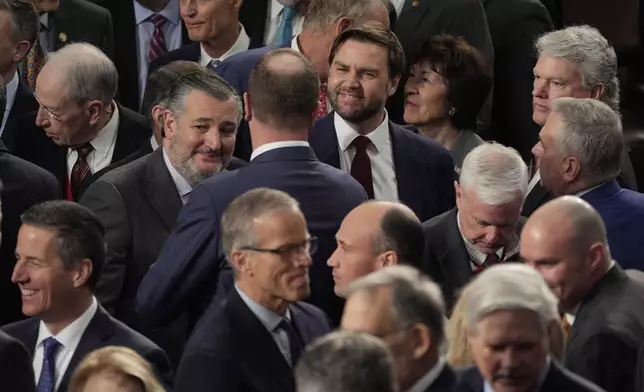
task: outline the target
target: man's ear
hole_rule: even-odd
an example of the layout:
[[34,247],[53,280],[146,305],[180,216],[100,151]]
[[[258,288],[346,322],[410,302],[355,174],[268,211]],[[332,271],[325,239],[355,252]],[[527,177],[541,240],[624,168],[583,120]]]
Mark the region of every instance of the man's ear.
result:
[[87,283],[90,278],[92,274],[93,268],[93,262],[89,259],[83,259],[75,269],[75,272],[73,278],[73,284],[75,288],[81,287]]
[[252,107],[249,95],[246,91],[243,95],[244,108],[245,112],[244,115],[244,119],[249,123],[252,119]]

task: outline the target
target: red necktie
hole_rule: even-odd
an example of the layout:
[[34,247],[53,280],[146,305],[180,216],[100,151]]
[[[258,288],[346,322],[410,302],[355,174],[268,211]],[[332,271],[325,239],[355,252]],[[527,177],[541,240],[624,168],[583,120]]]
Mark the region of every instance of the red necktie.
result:
[[70,179],[70,183],[71,189],[73,194],[76,194],[77,191],[84,178],[90,173],[90,169],[87,161],[87,157],[94,149],[90,143],[87,143],[82,146],[76,149],[78,155],[75,163],[72,169]]
[[473,272],[478,273],[486,269],[487,268],[492,266],[503,262],[496,253],[492,253],[494,254],[488,254],[486,258],[483,263],[484,264],[479,265],[475,265],[475,270]]
[[320,87],[320,91],[318,101],[319,105],[318,106],[318,110],[316,114],[316,120],[327,115],[327,83],[325,82],[323,83],[322,83]]
[[154,30],[152,38],[150,42],[150,48],[148,58],[150,62],[151,62],[167,53],[167,49],[164,36],[162,29],[166,22],[167,21],[165,17],[159,14],[153,14],[150,19],[154,25]]
[[367,146],[371,143],[370,139],[365,136],[360,135],[353,140],[352,144],[355,148],[356,152],[351,165],[351,176],[355,178],[363,187],[367,194],[369,199],[374,199],[374,194],[372,172],[371,163],[367,151]]

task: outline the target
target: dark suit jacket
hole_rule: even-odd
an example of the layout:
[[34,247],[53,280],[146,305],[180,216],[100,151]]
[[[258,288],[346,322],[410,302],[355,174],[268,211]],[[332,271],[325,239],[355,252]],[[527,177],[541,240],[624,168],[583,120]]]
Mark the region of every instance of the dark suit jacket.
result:
[[0,378],[2,379],[3,387],[10,391],[31,392],[35,392],[35,385],[31,355],[21,343],[4,332],[0,331]]
[[39,106],[33,94],[33,90],[29,87],[19,78],[19,82],[15,98],[7,119],[1,138],[7,148],[12,151],[13,147],[16,130],[16,124],[18,123],[19,119],[31,112],[38,111]]
[[[449,152],[437,143],[429,138],[421,136],[407,129],[393,123],[389,121],[389,131],[392,147],[393,160],[396,176],[399,200],[413,210],[421,221],[425,221],[454,207],[455,203],[454,182],[454,164]],[[340,155],[338,141],[334,121],[334,112],[318,120],[309,135],[309,142],[320,161],[340,169]]]
[[[458,228],[457,217],[458,210],[455,208],[422,224],[425,237],[425,249],[421,263],[421,270],[430,276],[441,287],[449,315],[460,293],[460,289],[468,283],[473,276],[470,258]],[[525,220],[521,218],[517,224],[516,233],[519,237]],[[510,259],[518,261],[518,256],[509,255]]]
[[112,22],[112,17],[109,12],[105,9],[85,0],[62,0],[57,11],[53,12],[53,28],[51,36],[55,41],[54,46],[57,50],[70,43],[77,42],[86,42],[100,48],[111,58],[113,58],[114,50],[114,36]]
[[[46,134],[42,128],[35,125],[36,112],[23,118],[19,123],[20,127],[15,139],[15,154],[51,172],[60,182],[62,192],[67,176],[67,148],[56,145]],[[139,150],[145,143],[149,143],[151,132],[142,116],[118,104],[119,122],[116,141],[111,162],[116,162]],[[87,176],[84,181],[91,181],[92,176]],[[82,183],[79,189],[85,188]],[[75,200],[79,198],[77,193]]]
[[494,79],[494,98],[489,137],[494,140],[517,149],[527,163],[532,159],[531,149],[538,140],[538,135],[541,128],[532,119],[533,110],[532,106],[533,70],[537,60],[534,44],[536,38],[553,29],[552,22],[547,10],[539,0],[483,0],[494,50],[494,74],[500,76]]
[[[603,389],[580,377],[572,372],[565,369],[553,361],[540,389],[539,392],[551,392],[555,391],[578,392],[604,392]],[[484,380],[478,369],[474,365],[463,369],[459,371],[457,383],[453,392],[484,392]]]
[[635,379],[637,372],[637,360],[640,347],[644,341],[644,315],[641,311],[641,305],[644,300],[644,288],[639,284],[629,279],[626,273],[616,264],[590,291],[583,300],[570,331],[567,343],[564,365],[571,371],[595,383],[610,392],[635,392]]
[[[96,313],[85,330],[62,379],[58,392],[66,392],[74,371],[85,356],[94,350],[108,346],[123,346],[134,350],[152,365],[159,380],[167,386],[171,386],[173,377],[170,364],[164,352],[156,345],[148,339],[112,317],[99,305]],[[35,350],[39,330],[40,320],[36,318],[31,318],[2,327],[2,330],[21,342],[25,346],[32,356]]]
[[452,392],[457,379],[455,372],[449,364],[445,364],[444,368],[436,379],[424,392]]
[[319,241],[318,251],[313,255],[313,265],[310,272],[312,294],[308,301],[325,310],[334,321],[338,321],[342,311],[342,301],[334,294],[332,274],[326,263],[336,246],[335,235],[343,218],[355,207],[366,200],[366,193],[358,183],[347,174],[318,161],[312,149],[305,147],[287,147],[268,151],[258,156],[247,166],[235,171],[221,174],[204,181],[194,188],[189,201],[179,215],[177,226],[166,242],[156,263],[152,266],[140,285],[136,302],[137,310],[145,320],[153,324],[168,323],[189,305],[196,307],[192,313],[195,321],[210,302],[217,282],[229,283],[225,289],[230,289],[232,281],[219,278],[220,270],[228,268],[221,246],[219,223],[224,210],[236,197],[251,189],[266,187],[281,190],[288,193],[298,201],[307,221],[309,230]]
[[[295,392],[295,386],[292,370],[274,340],[271,334],[241,298],[237,290],[232,289],[225,304],[214,304],[209,309],[197,326],[187,345],[178,370],[174,391],[179,392],[207,391],[230,392]],[[331,331],[331,327],[322,311],[316,307],[303,303],[295,303],[290,305],[292,323],[304,345]]]
[[256,0],[252,1],[243,1],[239,13],[239,21],[244,27],[249,37],[262,43],[264,42],[268,8],[268,4],[270,0]]
[[20,290],[10,280],[16,260],[15,253],[18,232],[21,225],[20,215],[32,206],[48,200],[60,199],[62,195],[58,182],[51,173],[29,162],[23,160],[11,154],[0,140],[0,180],[2,184],[2,191],[0,199],[2,210],[0,257],[0,298],[2,298],[2,310],[0,314],[0,325],[2,325],[19,320],[23,318]]

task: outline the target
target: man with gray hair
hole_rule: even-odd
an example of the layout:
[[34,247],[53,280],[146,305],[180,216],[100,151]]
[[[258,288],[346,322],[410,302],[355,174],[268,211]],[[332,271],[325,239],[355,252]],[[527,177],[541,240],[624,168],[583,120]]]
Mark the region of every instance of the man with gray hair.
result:
[[309,269],[312,264],[311,255],[317,251],[317,238],[309,234],[306,221],[297,201],[285,192],[258,187],[243,194],[230,203],[223,213],[221,221],[223,249],[234,270],[234,285],[224,303],[213,302],[190,337],[180,363],[174,385],[174,391],[281,392],[296,392],[292,373],[305,346],[316,338],[330,332],[331,328],[325,314],[314,306],[300,302],[310,295]]
[[644,343],[644,315],[641,310],[644,299],[644,290],[639,282],[631,279],[611,256],[612,251],[602,218],[589,203],[577,197],[564,196],[543,205],[528,220],[522,233],[521,244],[521,254],[527,264],[535,268],[543,277],[559,302],[559,310],[564,313],[563,324],[569,331],[564,363],[567,369],[592,381],[608,391],[639,391],[634,385],[637,368],[638,351]]
[[455,183],[457,207],[424,223],[425,249],[421,269],[434,279],[442,288],[449,314],[456,299],[458,291],[469,282],[470,278],[488,266],[507,261],[515,261],[519,250],[519,235],[522,224],[520,212],[527,191],[528,181],[527,167],[516,150],[496,143],[479,145],[467,155],[462,165],[459,183]]
[[393,392],[398,392],[394,370],[393,360],[389,350],[382,340],[364,333],[343,331],[336,331],[316,340],[307,348],[298,364],[295,373],[297,392]]
[[443,301],[439,287],[415,268],[408,266],[393,266],[372,273],[349,284],[347,300],[341,324],[342,330],[366,332],[384,340],[393,353],[400,390],[404,392],[445,392],[450,391],[455,382],[455,373],[440,355],[440,351],[444,338],[444,323],[445,319]]
[[167,329],[147,330],[134,309],[134,302],[140,282],[157,257],[176,222],[179,212],[190,196],[193,187],[203,180],[222,172],[232,157],[236,130],[241,117],[241,102],[234,90],[220,77],[196,65],[179,71],[162,103],[160,117],[163,122],[164,136],[162,147],[151,154],[109,172],[92,184],[83,195],[81,202],[95,212],[105,225],[107,249],[104,271],[97,285],[96,296],[105,308],[118,319],[149,336],[165,350],[173,362],[177,365],[188,333],[184,317]]
[[476,365],[462,370],[455,391],[484,391],[507,392],[512,391],[535,392],[563,391],[578,392],[601,392],[602,389],[563,368],[549,357],[548,351],[550,336],[555,327],[553,324],[558,316],[556,299],[540,275],[529,266],[514,263],[492,267],[479,275],[470,285],[463,300],[468,304],[464,319],[468,333],[468,339]]
[[596,209],[604,221],[608,232],[608,241],[614,258],[624,268],[644,269],[644,243],[641,239],[644,231],[644,194],[621,188],[617,181],[620,170],[620,157],[624,148],[621,119],[618,113],[601,101],[590,99],[560,98],[552,102],[552,111],[540,133],[539,154],[541,181],[542,185],[555,196],[568,195],[576,195],[585,200]]
[[68,200],[79,199],[79,191],[84,181],[103,168],[137,151],[144,143],[148,143],[151,133],[142,116],[129,110],[114,102],[117,88],[118,75],[113,63],[100,49],[86,43],[74,43],[52,53],[39,75],[36,83],[35,96],[41,106],[35,116],[31,115],[24,117],[20,122],[20,132],[16,133],[14,153],[19,156],[49,171],[57,177]]
[[[539,57],[534,69],[533,102],[533,120],[539,125],[544,126],[547,118],[551,113],[554,100],[561,97],[590,98],[602,101],[615,111],[619,111],[619,82],[617,72],[617,59],[615,51],[605,37],[594,27],[583,25],[570,27],[545,34],[538,39],[535,45]],[[540,183],[540,171],[537,170],[529,184],[529,194],[523,209],[523,215],[528,216],[542,204],[553,197]],[[621,154],[621,171],[619,180],[622,186],[635,190],[637,186],[632,165],[626,149]],[[527,135],[532,139],[531,143],[536,143],[532,151],[535,157],[534,167],[538,168],[541,153],[537,135]]]

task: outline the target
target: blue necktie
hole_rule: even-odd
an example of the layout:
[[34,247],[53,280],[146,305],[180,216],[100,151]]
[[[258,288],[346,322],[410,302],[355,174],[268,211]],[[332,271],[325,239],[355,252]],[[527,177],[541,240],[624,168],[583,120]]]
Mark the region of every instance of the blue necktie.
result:
[[285,7],[282,12],[282,19],[276,33],[274,45],[277,48],[288,47],[293,37],[293,20],[297,12],[295,8]]
[[288,337],[289,343],[290,352],[291,360],[291,367],[294,369],[300,357],[303,349],[303,344],[292,324],[287,318],[283,318],[278,327],[285,331]]
[[56,354],[61,344],[52,337],[46,338],[43,343],[44,347],[44,355],[42,368],[36,390],[38,392],[54,392],[56,383],[55,376],[55,360]]
[[221,61],[219,60],[211,60],[208,64],[206,68],[210,71],[212,72],[216,72],[217,67],[221,64]]

